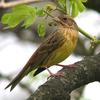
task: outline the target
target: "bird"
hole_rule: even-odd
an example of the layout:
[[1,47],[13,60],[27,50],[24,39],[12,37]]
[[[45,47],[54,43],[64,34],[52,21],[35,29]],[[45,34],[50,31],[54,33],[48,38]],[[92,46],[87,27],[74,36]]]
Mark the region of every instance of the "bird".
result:
[[7,85],[5,89],[6,89],[11,86],[10,91],[12,91],[15,87],[24,77],[30,73],[30,72],[35,71],[34,75],[32,76],[35,76],[46,69],[47,69],[50,74],[52,74],[50,70],[48,68],[51,66],[58,64],[64,60],[71,54],[72,54],[77,44],[78,36],[78,27],[76,23],[72,17],[68,16],[59,16],[54,19],[57,23],[57,29],[53,32],[50,34],[49,35],[40,45],[30,58],[23,68],[15,78]]

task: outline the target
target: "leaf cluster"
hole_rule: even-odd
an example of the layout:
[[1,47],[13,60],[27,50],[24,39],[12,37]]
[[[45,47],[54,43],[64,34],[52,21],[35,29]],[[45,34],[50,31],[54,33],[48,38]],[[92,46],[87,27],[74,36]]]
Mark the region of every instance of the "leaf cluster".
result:
[[83,3],[84,3],[88,0],[58,0],[58,2],[59,8],[63,10],[64,11],[66,11],[64,12],[73,17],[76,17],[79,13],[84,11],[85,9],[85,7]]
[[20,23],[22,23],[21,26],[27,28],[31,26],[35,21],[37,17],[41,17],[41,21],[38,23],[37,27],[39,36],[42,36],[42,38],[45,34],[46,24],[45,26],[44,17],[46,21],[46,19],[49,15],[46,13],[45,12],[45,11],[49,13],[49,14],[54,11],[57,10],[58,10],[63,13],[65,13],[73,17],[77,16],[79,12],[81,12],[85,9],[85,5],[84,7],[83,2],[86,2],[86,0],[57,0],[57,5],[51,4],[47,4],[43,7],[42,8],[30,6],[31,5],[18,5],[12,8],[10,12],[6,13],[2,16],[1,22],[6,25],[8,25],[8,28],[14,28]]

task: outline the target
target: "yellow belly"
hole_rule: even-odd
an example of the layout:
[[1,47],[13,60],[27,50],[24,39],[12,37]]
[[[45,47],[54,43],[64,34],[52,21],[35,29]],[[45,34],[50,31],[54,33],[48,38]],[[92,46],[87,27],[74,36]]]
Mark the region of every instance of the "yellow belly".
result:
[[62,37],[63,37],[65,41],[64,40],[64,44],[63,44],[52,52],[51,51],[51,55],[50,53],[47,58],[43,61],[41,67],[46,67],[44,66],[48,67],[59,63],[66,59],[73,51],[76,46],[77,41],[78,31],[73,29],[69,29],[67,28],[65,29],[66,28],[59,30],[59,32],[55,35],[59,35],[59,38],[58,39]]
[[76,42],[74,45],[73,43],[69,41],[70,42],[66,42],[60,47],[51,53],[43,63],[42,67],[43,66],[51,66],[56,64],[59,63],[67,58],[73,51],[76,45]]

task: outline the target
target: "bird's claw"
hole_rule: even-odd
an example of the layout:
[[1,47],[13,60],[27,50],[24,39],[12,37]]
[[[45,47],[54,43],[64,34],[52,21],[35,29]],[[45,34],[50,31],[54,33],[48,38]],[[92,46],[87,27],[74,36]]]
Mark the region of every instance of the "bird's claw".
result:
[[52,77],[63,77],[65,76],[61,73],[59,72],[55,74],[54,73],[50,73],[50,75],[47,79],[47,80],[51,78]]

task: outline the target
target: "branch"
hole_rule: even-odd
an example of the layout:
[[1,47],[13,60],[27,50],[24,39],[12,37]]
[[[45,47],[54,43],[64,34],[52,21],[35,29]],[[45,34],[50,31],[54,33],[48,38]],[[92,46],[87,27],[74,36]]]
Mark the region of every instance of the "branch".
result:
[[70,100],[70,93],[77,88],[78,88],[89,83],[96,81],[100,81],[100,53],[94,56],[89,56],[84,58],[83,60],[76,63],[75,62],[75,67],[73,68],[69,68],[71,69],[64,68],[58,72],[60,72],[63,73],[64,77],[53,77],[50,79],[45,83],[38,88],[27,100]]
[[39,0],[18,0],[20,1],[7,2],[7,3],[3,1],[0,2],[0,8],[8,8],[13,7],[20,4],[25,4],[32,3],[43,2]]
[[79,32],[81,33],[88,38],[93,42],[96,44],[100,44],[100,40],[97,40],[96,37],[94,37],[90,35],[88,35],[90,34],[86,32],[79,27],[78,28]]

